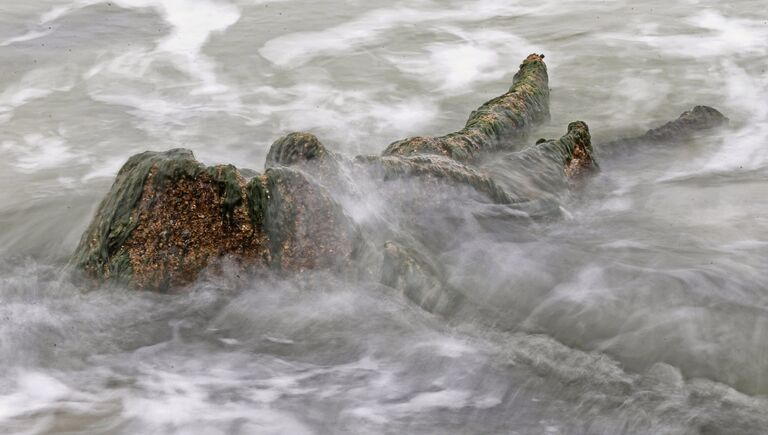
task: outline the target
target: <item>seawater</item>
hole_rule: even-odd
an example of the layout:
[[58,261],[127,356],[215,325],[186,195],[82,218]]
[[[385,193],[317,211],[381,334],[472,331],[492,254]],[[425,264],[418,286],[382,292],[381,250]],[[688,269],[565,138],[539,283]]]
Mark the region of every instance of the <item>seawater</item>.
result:
[[[768,182],[768,14],[762,1],[419,1],[396,2],[265,0],[0,0],[0,409],[0,432],[20,434],[198,433],[203,434],[447,433],[590,434],[768,434]],[[311,131],[332,149],[349,154],[376,154],[392,141],[408,136],[445,133],[461,127],[471,109],[506,90],[521,60],[530,52],[545,53],[550,74],[552,118],[536,135],[558,138],[571,120],[587,121],[595,143],[646,131],[697,104],[713,105],[731,119],[730,127],[684,143],[640,150],[602,163],[602,170],[585,191],[563,202],[564,220],[519,231],[480,231],[448,241],[440,258],[451,284],[500,319],[495,327],[482,319],[434,317],[375,283],[352,283],[324,272],[297,280],[252,279],[233,272],[201,280],[181,294],[161,295],[110,288],[88,291],[69,280],[62,268],[122,163],[137,151],[191,148],[202,162],[260,169],[271,141],[290,131]],[[351,216],[361,220],[387,207],[372,194],[369,202],[347,206]],[[509,176],[492,157],[483,166],[500,177]]]

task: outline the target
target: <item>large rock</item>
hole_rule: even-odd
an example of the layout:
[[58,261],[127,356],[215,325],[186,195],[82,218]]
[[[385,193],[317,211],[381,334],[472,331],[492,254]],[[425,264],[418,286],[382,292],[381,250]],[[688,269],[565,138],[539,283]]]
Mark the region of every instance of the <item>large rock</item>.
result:
[[[142,289],[165,290],[189,284],[206,268],[217,265],[221,258],[230,257],[247,267],[260,267],[291,271],[301,271],[318,267],[330,267],[353,254],[357,233],[353,224],[324,190],[306,179],[300,172],[290,169],[269,170],[247,182],[237,169],[231,165],[207,167],[196,160],[189,150],[176,149],[165,152],[147,152],[131,157],[120,171],[109,193],[103,201],[74,254],[72,262],[100,281],[117,281]],[[321,220],[307,218],[310,214],[325,217]]]

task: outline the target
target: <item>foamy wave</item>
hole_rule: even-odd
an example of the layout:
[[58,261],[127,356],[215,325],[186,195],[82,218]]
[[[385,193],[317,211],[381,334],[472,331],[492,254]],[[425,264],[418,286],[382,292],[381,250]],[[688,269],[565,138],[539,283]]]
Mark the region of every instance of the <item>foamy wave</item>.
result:
[[683,21],[692,27],[689,34],[661,35],[657,26],[647,26],[642,30],[645,34],[638,36],[638,40],[646,43],[669,55],[694,58],[722,56],[731,56],[735,54],[763,54],[768,53],[768,46],[766,42],[768,38],[768,28],[763,19],[750,19],[727,17],[714,10],[708,9],[692,16]]
[[279,66],[297,66],[308,62],[317,57],[351,51],[361,46],[378,42],[389,31],[398,27],[415,24],[442,22],[477,22],[492,18],[518,16],[534,12],[542,12],[553,7],[548,1],[535,5],[525,6],[503,0],[481,0],[468,4],[464,3],[454,4],[454,8],[444,7],[433,9],[400,6],[373,10],[358,18],[324,30],[311,32],[298,32],[280,36],[269,41],[258,51],[264,58]]
[[486,81],[498,81],[518,65],[509,59],[520,59],[533,50],[534,46],[526,40],[508,32],[488,29],[473,31],[465,31],[456,27],[444,27],[440,30],[459,39],[459,42],[439,43],[432,43],[425,46],[426,56],[421,54],[406,54],[386,55],[385,58],[394,64],[400,70],[432,84],[442,91],[454,94],[459,91],[468,91],[472,85]]
[[342,90],[323,83],[305,83],[282,89],[263,87],[255,89],[254,93],[259,96],[258,102],[248,108],[252,117],[251,126],[271,122],[276,122],[275,136],[292,131],[315,131],[335,149],[349,153],[364,153],[379,152],[385,144],[404,136],[418,132],[436,118],[438,111],[437,105],[426,99],[417,97],[402,99],[391,98],[386,89]]
[[44,98],[55,92],[63,92],[71,90],[74,86],[76,82],[75,72],[73,68],[65,67],[57,68],[42,68],[31,71],[25,75],[17,82],[7,87],[0,95],[0,124],[9,121],[13,116],[14,110],[32,101]]
[[17,154],[16,160],[13,164],[20,172],[31,173],[46,169],[50,169],[60,167],[82,155],[74,150],[65,141],[61,136],[46,136],[39,134],[29,134],[24,137],[24,145],[19,145],[7,143],[1,147],[6,151]]
[[[755,169],[765,166],[768,161],[768,108],[768,76],[753,76],[732,62],[723,61],[723,72],[726,79],[727,102],[729,113],[746,120],[746,124],[736,131],[729,133],[722,146],[704,165],[705,170]],[[767,61],[764,67],[768,67]]]

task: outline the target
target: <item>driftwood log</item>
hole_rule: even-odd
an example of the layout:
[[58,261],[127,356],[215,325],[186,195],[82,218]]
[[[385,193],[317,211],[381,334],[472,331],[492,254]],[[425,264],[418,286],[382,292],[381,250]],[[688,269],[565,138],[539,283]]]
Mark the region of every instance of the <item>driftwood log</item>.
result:
[[[508,92],[487,102],[471,114],[463,130],[440,137],[416,137],[394,142],[379,156],[347,157],[330,151],[311,133],[292,133],[276,141],[268,152],[264,172],[248,177],[231,165],[207,167],[196,160],[190,150],[177,149],[164,152],[147,152],[132,156],[119,172],[75,252],[70,263],[98,282],[111,281],[142,289],[165,291],[180,288],[195,281],[203,270],[216,270],[225,257],[248,269],[289,274],[321,269],[344,270],[376,250],[380,266],[375,272],[385,286],[395,288],[427,310],[444,313],[453,310],[462,300],[461,293],[445,285],[440,265],[433,260],[434,248],[419,242],[419,234],[412,234],[407,241],[375,238],[348,216],[331,191],[354,190],[354,176],[385,182],[420,183],[420,207],[439,207],[439,196],[431,195],[430,185],[444,189],[469,189],[514,217],[557,216],[559,207],[540,207],[543,192],[574,188],[598,169],[588,127],[583,121],[571,122],[562,138],[521,146],[536,126],[549,120],[549,88],[544,55],[532,54],[523,61]],[[700,105],[672,122],[636,138],[618,140],[605,145],[610,154],[633,147],[685,138],[727,121],[718,111]],[[518,181],[500,183],[473,165],[484,153],[504,151]]]

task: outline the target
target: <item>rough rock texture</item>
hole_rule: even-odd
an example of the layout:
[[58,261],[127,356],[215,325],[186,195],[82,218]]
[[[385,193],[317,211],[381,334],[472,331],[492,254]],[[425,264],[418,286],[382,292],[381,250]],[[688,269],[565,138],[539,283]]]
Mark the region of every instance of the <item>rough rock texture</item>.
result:
[[319,163],[331,158],[332,154],[319,140],[315,135],[309,133],[295,132],[287,135],[279,139],[272,144],[266,158],[265,167],[282,166],[291,166],[298,165],[309,162],[315,163]]
[[653,129],[640,136],[620,139],[601,144],[597,148],[601,156],[611,156],[621,153],[625,153],[634,148],[645,146],[683,141],[691,138],[700,133],[727,125],[729,121],[724,115],[715,109],[707,106],[696,106],[690,110],[684,112],[675,120]]
[[474,159],[482,152],[509,149],[515,145],[514,141],[525,137],[535,125],[549,120],[549,93],[547,69],[543,61],[544,55],[532,54],[524,60],[514,78],[512,86],[507,93],[489,101],[473,112],[462,130],[439,137],[414,137],[392,143],[382,154],[387,155],[435,154],[447,156],[460,161],[468,161]]
[[[146,152],[132,157],[119,172],[110,192],[101,204],[93,221],[84,235],[72,259],[73,264],[100,280],[118,281],[140,289],[167,290],[193,282],[202,270],[215,265],[222,257],[231,257],[246,266],[273,267],[279,270],[298,271],[317,266],[325,267],[353,255],[355,226],[344,216],[340,208],[321,187],[311,184],[301,173],[291,169],[269,170],[248,183],[232,165],[205,167],[187,150],[176,149],[165,152]],[[309,219],[310,214],[324,219]]]

